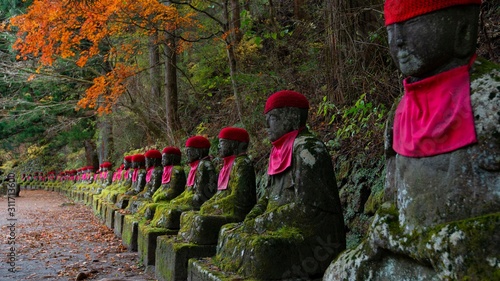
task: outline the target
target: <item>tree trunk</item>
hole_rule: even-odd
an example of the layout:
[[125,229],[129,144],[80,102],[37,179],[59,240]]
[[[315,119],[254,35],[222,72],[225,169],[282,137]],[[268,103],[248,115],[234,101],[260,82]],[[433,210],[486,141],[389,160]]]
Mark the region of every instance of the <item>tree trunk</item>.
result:
[[[238,90],[236,78],[237,68],[237,61],[235,55],[234,50],[236,46],[237,42],[235,38],[234,33],[229,30],[233,21],[234,20],[230,18],[230,14],[228,5],[228,1],[225,1],[223,5],[223,10],[224,22],[227,24],[224,28],[224,32],[230,32],[230,36],[227,36],[226,41],[226,48],[229,64],[231,82],[239,119],[242,124],[246,127],[245,119],[243,118],[242,99],[240,94]],[[231,6],[233,3],[238,6],[239,11],[239,2],[231,0]],[[235,7],[231,7],[234,12]]]
[[94,141],[90,140],[84,140],[85,156],[86,160],[86,164],[89,165],[94,166],[92,167],[97,168],[99,164],[98,155],[97,157],[96,149],[96,145]]
[[161,93],[162,81],[161,77],[160,58],[160,54],[158,38],[158,34],[155,33],[149,37],[149,61],[150,69],[149,71],[151,83],[151,97],[154,101],[161,98]]
[[241,27],[241,19],[240,17],[241,9],[240,5],[239,0],[231,0],[231,13],[230,28],[234,38],[233,39],[235,43],[235,44],[239,44],[243,36],[243,35],[240,29]]
[[114,147],[112,129],[111,121],[108,115],[104,115],[98,118],[99,125],[98,126],[99,137],[98,140],[98,155],[100,163],[111,160],[114,151]]
[[175,39],[173,34],[168,33],[164,50],[165,56],[165,88],[166,110],[167,132],[167,138],[170,143],[180,145],[179,133],[182,129],[182,128],[178,114],[178,92],[176,59],[177,61],[176,46]]
[[350,73],[346,63],[350,54],[355,52],[356,48],[353,44],[351,36],[356,36],[355,29],[355,25],[349,15],[349,11],[353,8],[353,0],[327,0],[327,18],[328,20],[327,43],[330,48],[329,62],[330,66],[329,69],[331,73],[328,86],[331,100],[337,104],[343,104],[348,100],[351,84],[352,84],[351,75],[345,75]]
[[294,15],[297,20],[301,20],[305,18],[304,17],[305,13],[303,9],[304,1],[305,0],[294,0]]

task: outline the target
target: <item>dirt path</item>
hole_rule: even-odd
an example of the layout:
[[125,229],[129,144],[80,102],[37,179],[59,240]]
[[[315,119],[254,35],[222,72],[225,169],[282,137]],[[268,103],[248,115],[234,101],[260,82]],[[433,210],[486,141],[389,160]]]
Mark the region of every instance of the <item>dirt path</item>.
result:
[[78,280],[96,280],[154,280],[154,274],[146,273],[138,263],[137,253],[129,253],[121,244],[121,240],[114,235],[112,231],[102,224],[93,214],[90,207],[73,202],[64,196],[55,192],[22,189],[20,196],[13,201],[4,196],[0,197],[0,210],[2,243],[0,250],[2,256],[0,264],[0,280],[4,281],[33,280]]

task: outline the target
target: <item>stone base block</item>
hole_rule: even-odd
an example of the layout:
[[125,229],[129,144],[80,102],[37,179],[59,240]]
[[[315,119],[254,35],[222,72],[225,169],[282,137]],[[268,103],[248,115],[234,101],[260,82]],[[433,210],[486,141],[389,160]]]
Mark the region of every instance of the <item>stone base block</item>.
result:
[[174,242],[176,241],[175,237],[169,236],[160,236],[157,240],[157,246],[155,268],[155,277],[160,281],[183,281],[188,279],[188,260],[191,258],[209,257],[215,255],[216,251],[216,245],[199,245],[187,243]]
[[[256,281],[260,280],[264,281],[266,279],[249,279],[237,274],[233,273],[224,272],[219,270],[214,270],[214,266],[212,263],[211,258],[191,258],[188,262],[188,274],[185,280],[190,281],[223,281],[246,280],[251,280]],[[323,279],[307,279],[306,277],[302,277],[304,278],[280,279],[280,281],[320,281]]]
[[151,265],[155,265],[156,252],[157,244],[157,237],[165,235],[176,235],[178,232],[178,230],[172,230],[161,228],[153,228],[148,225],[143,224],[139,224],[138,243],[138,251],[144,265],[148,266]]
[[115,222],[114,224],[115,218],[115,210],[111,204],[110,203],[102,202],[101,205],[101,213],[105,214],[104,215],[105,220],[105,224],[108,228],[113,229],[115,228]]
[[114,213],[114,232],[116,236],[121,238],[122,236],[122,232],[124,220],[125,215],[121,213],[117,210],[120,210],[113,205],[109,208],[113,209],[109,211],[115,212]]
[[138,220],[132,215],[126,215],[124,218],[122,233],[122,243],[128,250],[133,252],[137,251],[138,228]]

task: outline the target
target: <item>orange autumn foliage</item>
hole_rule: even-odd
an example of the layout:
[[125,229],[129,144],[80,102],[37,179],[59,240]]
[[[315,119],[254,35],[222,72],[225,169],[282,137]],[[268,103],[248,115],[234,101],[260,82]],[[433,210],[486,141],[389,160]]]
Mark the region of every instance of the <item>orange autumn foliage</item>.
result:
[[[93,85],[87,89],[85,95],[78,103],[78,107],[85,108],[94,108],[100,113],[109,113],[117,100],[126,90],[125,83],[127,78],[140,71],[136,61],[136,56],[142,54],[141,45],[130,38],[144,38],[153,33],[164,31],[171,31],[194,24],[191,14],[181,15],[174,7],[162,4],[157,0],[103,0],[95,1],[90,5],[81,1],[59,0],[35,0],[25,14],[14,17],[10,20],[11,30],[17,30],[17,39],[12,47],[19,52],[18,59],[37,58],[41,67],[52,65],[58,58],[71,59],[80,67],[84,67],[90,59],[100,59],[112,68],[109,72],[93,79]],[[108,45],[107,53],[102,53],[102,46],[104,42]]]

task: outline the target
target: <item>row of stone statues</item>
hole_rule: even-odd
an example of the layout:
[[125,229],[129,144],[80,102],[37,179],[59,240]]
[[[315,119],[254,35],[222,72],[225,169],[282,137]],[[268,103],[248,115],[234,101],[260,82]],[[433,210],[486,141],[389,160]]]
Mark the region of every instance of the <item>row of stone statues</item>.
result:
[[217,171],[209,155],[210,141],[202,136],[193,136],[186,141],[185,152],[189,169],[186,174],[180,163],[182,153],[178,147],[165,147],[162,152],[153,149],[145,153],[125,157],[123,165],[112,174],[108,163],[105,168],[111,180],[98,180],[89,167],[76,178],[67,178],[64,190],[73,197],[91,204],[98,215],[121,237],[124,244],[131,250],[139,250],[145,264],[156,265],[158,278],[164,280],[186,280],[188,259],[215,256],[212,262],[225,271],[260,279],[279,279],[297,276],[315,278],[320,278],[333,258],[345,248],[345,234],[343,218],[331,158],[325,145],[310,133],[306,127],[309,103],[305,96],[297,92],[285,90],[271,95],[266,102],[265,111],[270,140],[273,144],[267,176],[268,181],[265,194],[258,199],[256,193],[256,178],[253,163],[246,153],[250,140],[248,132],[242,128],[228,127],[221,130],[218,137],[218,153],[223,162],[222,168]]

